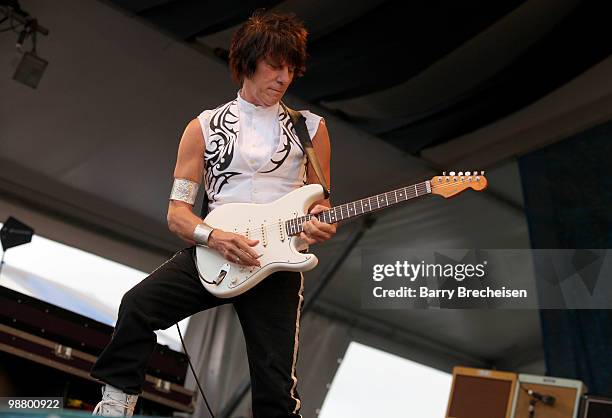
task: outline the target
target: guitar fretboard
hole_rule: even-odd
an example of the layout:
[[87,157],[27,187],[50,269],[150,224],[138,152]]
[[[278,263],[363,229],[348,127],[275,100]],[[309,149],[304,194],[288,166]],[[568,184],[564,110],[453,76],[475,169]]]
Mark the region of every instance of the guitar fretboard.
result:
[[288,235],[296,235],[302,232],[304,223],[315,216],[319,221],[330,224],[342,221],[391,206],[404,201],[431,193],[431,189],[429,180],[409,186],[337,206],[331,208],[316,215],[309,214],[288,220],[284,223]]

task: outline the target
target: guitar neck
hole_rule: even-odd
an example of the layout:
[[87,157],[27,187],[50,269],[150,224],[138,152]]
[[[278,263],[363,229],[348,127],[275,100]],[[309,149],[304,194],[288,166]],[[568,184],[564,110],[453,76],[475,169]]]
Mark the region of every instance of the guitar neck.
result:
[[309,214],[286,221],[287,231],[289,235],[296,235],[302,232],[304,223],[315,216],[319,221],[330,224],[350,219],[394,205],[420,196],[426,195],[431,193],[431,186],[429,180],[420,183],[390,191],[333,207],[316,215]]

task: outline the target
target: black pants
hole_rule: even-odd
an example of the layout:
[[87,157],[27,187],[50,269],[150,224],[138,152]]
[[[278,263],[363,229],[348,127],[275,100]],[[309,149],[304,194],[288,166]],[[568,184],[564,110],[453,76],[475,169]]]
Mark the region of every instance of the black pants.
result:
[[302,279],[299,273],[279,272],[272,275],[244,294],[228,299],[217,298],[205,290],[198,277],[193,257],[194,246],[179,252],[125,294],[121,303],[113,337],[98,359],[91,371],[91,376],[131,394],[140,394],[145,378],[145,370],[156,343],[155,330],[164,329],[197,312],[228,303],[233,304],[242,326],[247,348],[252,388],[253,412],[255,418],[299,417],[300,402],[296,387],[295,366],[297,359],[297,345],[299,329],[299,318],[303,297]]

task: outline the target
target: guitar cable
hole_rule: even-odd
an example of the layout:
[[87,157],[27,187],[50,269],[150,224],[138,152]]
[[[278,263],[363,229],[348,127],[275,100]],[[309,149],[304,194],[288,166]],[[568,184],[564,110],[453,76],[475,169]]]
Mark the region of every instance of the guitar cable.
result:
[[176,322],[176,328],[177,328],[181,343],[188,360],[189,365],[197,385],[206,405],[207,408],[212,418],[215,418],[207,399],[205,395],[191,361],[191,358],[187,351],[179,325]]

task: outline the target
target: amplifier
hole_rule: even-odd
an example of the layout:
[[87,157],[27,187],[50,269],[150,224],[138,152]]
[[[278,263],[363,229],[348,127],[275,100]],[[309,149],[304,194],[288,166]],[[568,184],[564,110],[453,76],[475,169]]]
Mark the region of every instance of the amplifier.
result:
[[515,391],[512,418],[577,418],[580,401],[580,398],[587,388],[581,381],[561,378],[523,374],[519,374]]
[[612,417],[612,398],[603,397],[599,396],[585,395],[581,399],[581,403],[579,417],[582,418],[608,418]]
[[517,379],[517,375],[513,373],[463,367],[454,367],[453,372],[453,381],[447,411],[446,418],[510,418],[513,396]]

